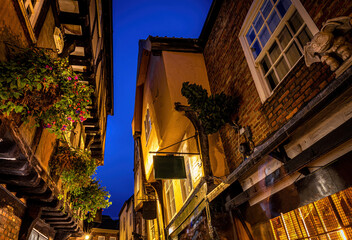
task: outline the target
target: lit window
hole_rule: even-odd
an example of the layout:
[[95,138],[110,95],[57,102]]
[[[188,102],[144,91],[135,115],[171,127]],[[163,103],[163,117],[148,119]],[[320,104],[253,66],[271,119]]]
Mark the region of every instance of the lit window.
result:
[[299,208],[272,219],[270,221],[272,232],[276,240],[299,239],[323,239],[346,240],[352,238],[351,224],[352,222],[352,207],[350,203],[350,200],[352,196],[352,188],[350,188]]
[[169,222],[175,214],[176,212],[175,197],[174,195],[173,184],[172,180],[166,180],[165,183],[165,191],[167,202],[168,214],[168,216]]
[[180,181],[182,196],[183,202],[185,202],[189,195],[193,187],[192,186],[192,179],[190,171],[190,168],[189,157],[185,156],[187,157],[184,158],[186,171],[187,179],[181,179]]
[[259,94],[262,101],[269,97],[274,90],[290,71],[302,56],[304,46],[318,30],[311,18],[304,8],[298,0],[258,0],[253,3],[251,8],[242,27],[240,35],[240,40],[248,63]]
[[105,240],[105,236],[98,236],[98,240]]
[[150,116],[149,109],[147,108],[144,124],[145,128],[145,133],[146,141],[147,143],[150,135],[150,134],[152,126],[150,125],[152,125]]
[[151,240],[155,240],[156,239],[156,235],[155,226],[154,220],[149,220],[150,226],[150,230]]
[[136,189],[136,195],[138,195],[140,190],[140,169],[138,165],[138,168],[135,174]]
[[43,4],[44,0],[23,0],[23,3],[28,17],[32,26],[33,27],[34,27],[39,15],[41,9]]
[[29,237],[29,240],[48,240],[48,238],[37,230],[33,228]]
[[116,240],[116,237],[109,237],[109,240]]

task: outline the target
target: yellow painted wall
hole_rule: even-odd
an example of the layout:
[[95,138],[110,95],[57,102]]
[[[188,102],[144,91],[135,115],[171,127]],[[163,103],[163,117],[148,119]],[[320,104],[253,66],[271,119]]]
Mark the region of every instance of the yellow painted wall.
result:
[[[210,92],[208,80],[203,55],[196,53],[191,53],[171,52],[163,51],[161,56],[150,55],[148,68],[146,71],[146,77],[143,85],[139,85],[139,88],[143,87],[143,92],[137,89],[136,94],[139,93],[136,97],[135,117],[133,121],[133,132],[140,129],[141,133],[141,144],[147,181],[155,181],[153,171],[153,154],[149,153],[169,146],[195,134],[195,130],[188,118],[186,118],[182,112],[177,112],[174,108],[174,103],[179,102],[187,106],[187,99],[181,95],[182,84],[187,81],[201,85]],[[210,158],[214,175],[220,177],[225,175],[228,171],[222,146],[221,140],[218,134],[209,135],[210,153]],[[195,189],[201,180],[203,174],[203,169],[202,162],[199,155],[188,155],[190,173],[192,177],[192,189]],[[195,139],[191,139],[164,150],[162,151],[169,151],[197,152],[198,150]],[[176,213],[183,207],[184,201],[182,194],[180,180],[173,180],[173,188],[175,197]],[[152,126],[148,141],[146,141],[145,127],[144,123],[147,109],[149,110]],[[165,191],[163,191],[164,203],[164,210],[167,216],[166,196]],[[141,116],[138,112],[141,106]],[[164,220],[167,226],[168,220]],[[139,124],[135,123],[138,119]]]

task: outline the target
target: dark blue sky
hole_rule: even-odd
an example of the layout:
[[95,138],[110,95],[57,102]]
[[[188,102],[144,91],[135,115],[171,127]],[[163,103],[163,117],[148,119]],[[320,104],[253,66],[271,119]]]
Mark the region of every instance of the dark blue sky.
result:
[[102,185],[106,186],[111,195],[112,205],[102,213],[109,215],[113,218],[118,218],[118,214],[123,204],[133,193],[133,140],[131,126],[133,115],[136,77],[138,48],[138,39],[145,39],[150,35],[154,36],[169,37],[198,38],[205,20],[212,1],[210,0],[178,0],[174,1],[168,0],[113,0],[113,17],[114,67],[114,116],[109,116],[105,152],[105,162],[103,167],[99,167],[97,177],[102,180]]

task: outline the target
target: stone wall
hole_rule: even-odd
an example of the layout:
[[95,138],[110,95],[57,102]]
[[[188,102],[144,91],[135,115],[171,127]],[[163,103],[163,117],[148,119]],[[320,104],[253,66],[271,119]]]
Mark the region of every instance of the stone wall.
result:
[[[251,1],[229,0],[224,0],[204,50],[204,56],[208,72],[208,76],[212,93],[217,93],[222,91],[229,95],[234,95],[238,94],[241,98],[241,104],[238,116],[238,123],[242,126],[250,126],[253,134],[253,140],[256,146],[263,142],[272,134],[286,123],[290,119],[333,80],[335,76],[325,64],[320,63],[316,63],[307,68],[302,58],[279,85],[268,99],[263,103],[261,102],[241,46],[239,39],[239,33],[251,4]],[[319,2],[311,0],[307,0],[302,2],[319,29],[321,26],[322,22],[334,17],[347,15],[351,13],[352,5],[350,1],[330,1]],[[234,130],[227,126],[223,128],[220,132],[222,138],[227,159],[231,172],[244,160],[238,150],[238,143],[243,142],[245,137],[237,135]]]

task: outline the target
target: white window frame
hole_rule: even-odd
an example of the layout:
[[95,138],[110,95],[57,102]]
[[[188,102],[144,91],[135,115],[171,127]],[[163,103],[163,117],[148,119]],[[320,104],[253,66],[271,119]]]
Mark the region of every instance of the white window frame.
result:
[[[173,180],[166,180],[165,183],[165,195],[167,200],[168,220],[171,221],[171,219],[175,216],[177,211],[176,212],[176,208],[175,195],[173,185]],[[169,193],[171,194],[168,194]]]
[[150,113],[149,107],[147,107],[145,115],[144,125],[145,131],[146,144],[148,143],[149,139],[152,129],[152,123]]
[[[30,10],[31,8],[32,14],[30,17],[27,15],[33,28],[34,28],[35,25],[42,7],[44,2],[44,0],[36,0],[36,2],[35,6],[33,6],[31,0],[23,0],[26,11],[29,6]],[[27,11],[25,12],[27,13]]]
[[36,229],[34,228],[33,228],[29,237],[29,240],[41,240],[48,239],[48,237],[47,237]]
[[149,220],[150,228],[150,232],[151,240],[156,240],[156,233],[155,224],[154,220]]
[[186,176],[188,177],[185,179],[180,179],[181,190],[183,202],[184,204],[188,198],[193,189],[192,182],[192,177],[190,171],[190,164],[189,157],[185,156],[184,160],[185,162]]
[[[272,46],[274,39],[281,31],[285,26],[284,22],[287,22],[296,9],[300,15],[313,36],[319,31],[312,19],[299,0],[291,0],[292,4],[288,10],[263,48],[257,59],[254,59],[252,52],[247,42],[246,35],[251,25],[265,0],[255,0],[252,4],[243,24],[239,35],[239,39],[252,76],[258,93],[263,104],[267,98],[269,98],[274,91],[275,90],[271,91],[269,86],[262,74],[258,63],[263,59],[263,53]],[[283,81],[281,80],[278,85],[280,85]],[[291,68],[289,72],[293,69]]]

